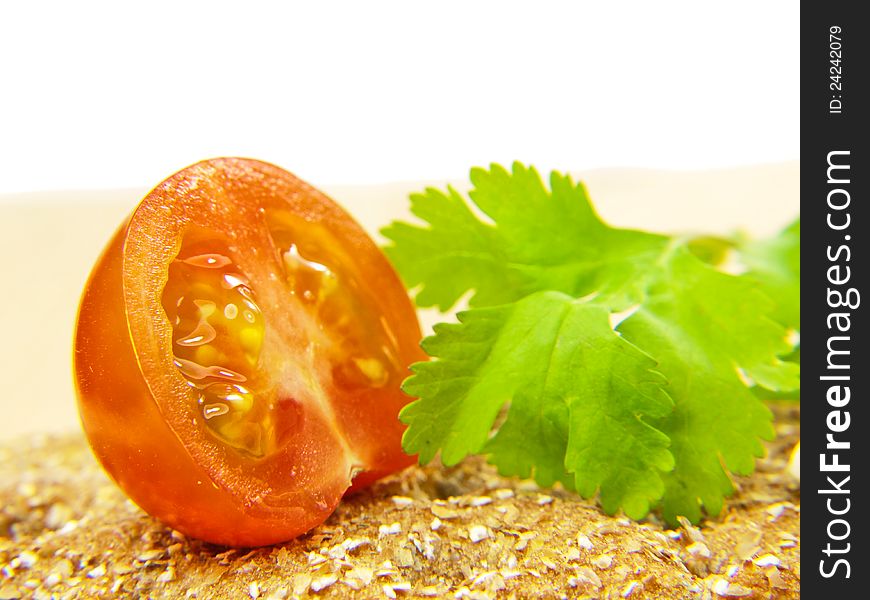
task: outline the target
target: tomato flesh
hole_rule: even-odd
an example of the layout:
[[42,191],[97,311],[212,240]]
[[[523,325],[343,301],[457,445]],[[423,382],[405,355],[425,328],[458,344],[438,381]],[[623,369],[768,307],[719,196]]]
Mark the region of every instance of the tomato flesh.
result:
[[407,294],[383,255],[353,220],[329,199],[278,167],[246,159],[216,159],[191,166],[168,179],[146,197],[101,256],[83,295],[76,335],[75,361],[81,419],[94,451],[112,477],[145,510],[183,532],[208,541],[233,545],[259,545],[289,539],[321,523],[349,488],[359,488],[414,461],[402,452],[398,410],[409,400],[399,388],[408,364],[422,358],[419,327]]
[[263,387],[262,376],[256,368],[262,348],[265,325],[261,310],[256,303],[250,284],[228,256],[228,249],[212,247],[198,252],[183,247],[182,251],[170,265],[167,285],[164,289],[162,303],[167,316],[173,326],[174,364],[193,390],[206,427],[225,443],[258,458],[275,451],[282,441],[282,432],[293,428],[293,419],[282,418],[297,413],[284,402],[280,411],[270,410],[258,390]]

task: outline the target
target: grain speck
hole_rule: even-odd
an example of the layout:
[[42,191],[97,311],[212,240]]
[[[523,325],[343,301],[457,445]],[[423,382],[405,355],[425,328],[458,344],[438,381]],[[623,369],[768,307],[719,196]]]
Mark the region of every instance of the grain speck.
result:
[[508,488],[501,488],[494,491],[493,494],[497,499],[502,500],[506,500],[514,497],[515,494],[513,490]]
[[310,584],[310,589],[314,592],[319,592],[327,588],[332,585],[338,581],[338,577],[335,573],[323,576],[322,576],[312,580]]
[[59,529],[72,519],[73,513],[70,507],[62,502],[59,502],[52,505],[46,514],[45,523],[47,527],[54,530]]
[[752,595],[752,590],[737,584],[731,583],[725,579],[717,578],[712,587],[712,591],[716,594],[722,597],[744,597]]
[[779,558],[772,554],[768,553],[755,558],[753,562],[756,566],[763,567],[776,566],[780,566],[781,562]]
[[349,580],[353,580],[358,582],[361,588],[368,586],[372,581],[374,577],[374,573],[373,569],[366,567],[355,567],[346,573],[345,578]]
[[430,509],[433,514],[438,518],[444,520],[454,519],[460,515],[457,511],[441,505],[433,504]]
[[519,540],[514,544],[514,549],[518,551],[522,551],[526,549],[528,545],[529,541],[538,536],[536,532],[527,531],[519,534]]
[[428,585],[420,588],[416,591],[417,595],[425,597],[439,597],[444,595],[446,591],[444,586],[436,585]]
[[293,576],[291,580],[292,589],[293,595],[300,596],[306,593],[311,585],[313,579],[312,576],[306,573],[302,573]]
[[382,537],[390,535],[396,535],[401,533],[402,529],[400,522],[395,522],[389,525],[384,524],[380,525],[378,529],[379,537]]
[[474,543],[477,543],[485,539],[489,538],[489,531],[485,526],[481,525],[474,525],[469,528],[468,535],[469,539]]
[[106,573],[106,568],[105,564],[101,564],[96,567],[92,569],[87,572],[87,577],[93,579],[104,577]]
[[588,567],[580,567],[575,571],[575,575],[569,579],[569,585],[574,588],[579,587],[584,587],[588,586],[598,590],[602,586],[602,582],[598,575],[593,570]]
[[401,547],[395,550],[394,556],[395,560],[397,566],[401,568],[405,568],[413,566],[414,564],[413,554],[412,554],[411,550],[405,547]]
[[632,594],[638,587],[640,585],[638,581],[630,581],[625,587],[620,594],[622,598],[629,598]]
[[404,496],[392,496],[391,500],[394,505],[399,508],[406,508],[413,505],[414,501],[412,498]]
[[706,543],[706,539],[700,529],[696,527],[686,518],[682,516],[678,516],[677,519],[691,541],[696,542]]
[[697,557],[705,558],[709,558],[712,556],[711,552],[709,548],[705,543],[701,542],[695,542],[686,547],[687,552],[691,555]]
[[766,569],[765,574],[771,587],[778,589],[788,589],[788,584],[782,576],[779,571],[776,567],[773,567]]
[[38,561],[38,557],[35,553],[28,551],[23,551],[18,556],[18,562],[21,567],[26,569],[30,569]]

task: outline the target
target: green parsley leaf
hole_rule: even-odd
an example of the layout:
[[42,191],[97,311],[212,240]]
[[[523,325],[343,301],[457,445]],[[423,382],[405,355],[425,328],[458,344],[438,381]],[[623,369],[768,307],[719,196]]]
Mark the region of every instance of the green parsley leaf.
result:
[[762,240],[743,239],[738,245],[740,259],[749,269],[746,276],[758,282],[765,294],[775,301],[775,307],[771,316],[780,323],[796,331],[800,331],[800,219],[797,219],[776,236]]
[[[776,307],[771,316],[796,334],[792,336],[794,346],[781,358],[800,365],[800,219],[797,219],[776,236],[762,240],[752,240],[744,236],[739,239],[736,245],[740,261],[749,268],[744,276],[755,281],[766,294],[775,301]],[[753,387],[753,392],[759,397],[765,399],[780,399],[801,400],[799,387],[792,390],[771,390],[761,385]]]
[[763,448],[757,438],[773,439],[769,410],[752,395],[740,377],[755,379],[769,389],[791,389],[798,386],[798,365],[781,361],[777,356],[788,348],[783,327],[766,316],[772,309],[772,302],[748,280],[722,273],[703,263],[683,248],[678,248],[664,263],[645,303],[616,328],[627,340],[651,352],[654,347],[659,369],[668,380],[667,390],[675,402],[674,411],[662,420],[652,422],[670,438],[677,461],[674,471],[665,477],[667,491],[663,500],[665,517],[672,523],[680,514],[694,521],[699,520],[701,503],[711,515],[722,509],[722,497],[734,489],[720,463],[720,458],[731,472],[745,475],[753,472],[754,458],[762,455]]
[[[674,467],[667,437],[646,423],[645,418],[666,416],[671,410],[671,402],[662,389],[664,378],[653,370],[655,362],[615,333],[609,323],[609,310],[599,305],[579,302],[559,292],[539,292],[511,304],[459,313],[460,324],[439,324],[436,335],[423,342],[426,352],[440,360],[415,365],[404,389],[408,394],[425,396],[426,401],[413,403],[402,411],[401,420],[409,425],[403,446],[427,463],[440,446],[443,463],[453,465],[470,453],[487,452],[503,474],[528,477],[533,471],[538,481],[548,486],[558,480],[588,496],[600,489],[603,506],[611,512],[622,506],[630,516],[642,517],[663,492],[661,473]],[[505,403],[511,403],[505,420],[491,440],[489,432]]]
[[385,249],[409,287],[417,287],[417,305],[448,308],[471,289],[470,310],[458,314],[459,323],[438,325],[422,346],[434,360],[414,365],[403,389],[419,399],[402,410],[401,418],[408,426],[402,445],[426,463],[440,451],[444,464],[454,464],[470,453],[485,453],[504,475],[534,476],[543,486],[559,481],[587,497],[599,493],[604,510],[641,518],[660,500],[670,522],[682,514],[697,522],[703,509],[714,515],[733,488],[728,473],[750,473],[762,449],[760,440],[772,437],[771,414],[747,386],[754,383],[776,391],[799,387],[799,365],[780,359],[791,350],[786,338],[793,293],[771,276],[793,266],[793,230],[766,246],[744,245],[751,274],[736,277],[719,271],[716,265],[729,248],[715,238],[700,242],[610,227],[597,216],[582,185],[553,172],[548,191],[535,170],[514,163],[511,172],[499,167],[472,170],[472,203],[450,188],[446,193],[431,189],[412,198],[412,212],[427,223],[424,227],[394,222],[383,234],[394,243]]
[[429,227],[418,227],[403,223],[393,223],[381,232],[394,243],[384,249],[409,288],[422,286],[415,299],[420,307],[436,306],[443,311],[449,309],[467,290],[474,290],[470,306],[488,306],[517,300],[536,291],[559,291],[578,298],[591,293],[607,293],[614,296],[610,303],[626,307],[637,300],[644,274],[667,243],[667,237],[634,231],[611,228],[602,222],[590,204],[585,187],[572,181],[570,177],[553,172],[550,178],[551,191],[547,190],[536,171],[516,163],[510,173],[496,164],[489,170],[473,169],[470,176],[475,187],[470,194],[476,209],[498,224],[493,226],[478,219],[464,199],[450,187],[446,194],[431,188],[411,197],[411,212],[428,223]]

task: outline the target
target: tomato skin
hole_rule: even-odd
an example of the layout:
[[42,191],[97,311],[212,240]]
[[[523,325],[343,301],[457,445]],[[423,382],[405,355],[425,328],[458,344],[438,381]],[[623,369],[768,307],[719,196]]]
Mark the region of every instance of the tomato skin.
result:
[[[303,417],[296,425],[288,444],[262,460],[242,456],[205,431],[187,397],[189,389],[171,362],[171,327],[158,302],[167,276],[166,257],[178,252],[179,237],[193,221],[224,223],[196,212],[212,210],[213,201],[192,200],[186,195],[193,180],[206,198],[222,197],[241,214],[262,212],[262,203],[287,207],[310,223],[325,225],[360,263],[345,267],[348,273],[364,273],[377,282],[377,294],[363,295],[366,309],[382,316],[396,342],[397,360],[406,365],[423,358],[418,346],[420,331],[407,295],[386,260],[355,222],[329,200],[279,168],[245,159],[215,159],[184,169],[149,194],[128,222],[120,228],[95,265],[82,298],[76,332],[74,360],[79,408],[84,430],[99,461],[123,490],[147,512],[189,536],[230,546],[258,546],[292,539],[323,522],[352,484],[354,490],[413,462],[400,448],[402,429],[396,413],[409,399],[398,390],[399,373],[391,374],[389,386],[344,396],[338,386],[323,384],[330,405],[325,412],[306,403],[304,389],[299,394]],[[286,309],[290,323],[306,318],[298,307],[271,302],[263,308],[274,319]],[[244,251],[249,271],[267,280],[258,270],[261,253]],[[226,225],[231,233],[251,228],[247,222]],[[254,234],[242,232],[246,244],[259,241]],[[277,195],[277,199],[262,200],[262,194]]]

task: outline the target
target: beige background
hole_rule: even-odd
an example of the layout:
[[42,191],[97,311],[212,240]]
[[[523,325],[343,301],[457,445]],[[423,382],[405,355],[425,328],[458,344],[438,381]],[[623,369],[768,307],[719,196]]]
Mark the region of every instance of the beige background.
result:
[[[2,380],[0,440],[27,433],[64,431],[78,427],[71,372],[71,346],[77,302],[91,266],[110,235],[148,189],[37,193],[0,196],[0,253],[4,258],[0,296],[0,376]],[[704,231],[726,233],[740,228],[755,234],[771,233],[797,216],[799,209],[799,164],[791,163],[699,172],[669,172],[642,170],[598,170],[580,174],[602,216],[611,224],[663,231]],[[407,193],[422,188],[420,182],[369,186],[322,186],[323,190],[343,205],[373,234],[394,218],[407,218]],[[426,314],[423,321],[431,322],[434,315]]]

